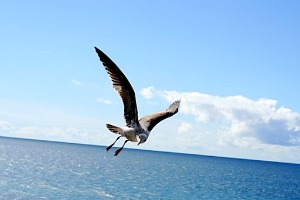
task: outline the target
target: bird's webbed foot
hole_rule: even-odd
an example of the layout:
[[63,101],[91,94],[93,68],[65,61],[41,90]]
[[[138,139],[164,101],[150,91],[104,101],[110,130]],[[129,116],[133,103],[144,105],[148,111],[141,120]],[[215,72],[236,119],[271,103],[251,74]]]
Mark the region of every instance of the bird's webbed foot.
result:
[[116,156],[121,152],[123,148],[119,148],[119,149],[115,151],[115,155],[113,156]]
[[122,147],[115,151],[115,155],[113,156],[117,156],[123,149],[123,148],[125,145],[129,140],[126,140],[123,145]]
[[108,151],[113,147],[114,143],[110,145],[111,146],[106,147],[107,152]]
[[111,146],[106,147],[106,150],[109,151],[114,145],[121,136],[120,136],[114,141],[115,142],[110,145]]

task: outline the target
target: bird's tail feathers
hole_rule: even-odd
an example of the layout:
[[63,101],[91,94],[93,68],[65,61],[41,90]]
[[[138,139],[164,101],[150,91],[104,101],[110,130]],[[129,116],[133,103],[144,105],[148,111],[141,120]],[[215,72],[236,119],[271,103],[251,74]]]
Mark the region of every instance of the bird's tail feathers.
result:
[[112,132],[117,134],[121,134],[122,133],[122,129],[121,128],[110,124],[106,124],[106,127]]

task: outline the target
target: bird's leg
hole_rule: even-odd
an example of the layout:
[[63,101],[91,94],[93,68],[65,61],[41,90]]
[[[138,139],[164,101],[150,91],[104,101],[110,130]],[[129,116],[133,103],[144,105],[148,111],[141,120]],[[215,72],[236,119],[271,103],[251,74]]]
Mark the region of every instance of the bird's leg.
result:
[[129,140],[126,140],[123,145],[122,147],[115,151],[115,155],[113,156],[117,156],[122,150],[125,145]]
[[117,141],[121,136],[120,136],[114,141],[115,142],[110,145],[111,146],[106,147],[106,150],[109,151]]

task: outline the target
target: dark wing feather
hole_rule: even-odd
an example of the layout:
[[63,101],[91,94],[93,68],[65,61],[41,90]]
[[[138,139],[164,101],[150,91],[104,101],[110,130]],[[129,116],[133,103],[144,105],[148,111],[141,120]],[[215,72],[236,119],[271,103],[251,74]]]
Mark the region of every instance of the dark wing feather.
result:
[[113,84],[113,88],[117,91],[121,98],[124,106],[124,117],[126,121],[126,125],[131,127],[134,123],[138,123],[138,114],[135,95],[134,91],[130,83],[126,77],[113,61],[105,54],[100,50],[96,47],[95,48],[95,49],[107,72]]
[[180,100],[177,100],[170,105],[167,110],[159,112],[149,115],[144,116],[144,117],[139,120],[141,126],[146,129],[150,132],[154,127],[156,125],[163,120],[167,118],[172,116],[177,113],[180,105]]

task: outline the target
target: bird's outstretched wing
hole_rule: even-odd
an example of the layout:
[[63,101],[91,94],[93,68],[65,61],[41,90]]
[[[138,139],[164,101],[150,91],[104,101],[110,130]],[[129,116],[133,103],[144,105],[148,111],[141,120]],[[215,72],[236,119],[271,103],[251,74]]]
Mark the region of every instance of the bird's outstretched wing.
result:
[[139,120],[141,126],[146,129],[150,132],[154,127],[157,124],[163,120],[167,118],[172,116],[177,113],[180,105],[180,100],[178,100],[174,102],[164,111],[158,112],[153,114],[144,116],[144,117]]
[[124,116],[126,123],[126,125],[131,127],[133,124],[138,123],[138,114],[135,95],[134,91],[130,83],[126,77],[123,73],[117,66],[109,57],[96,47],[95,48],[95,49],[107,72],[113,84],[113,88],[117,91],[121,98],[124,106]]

